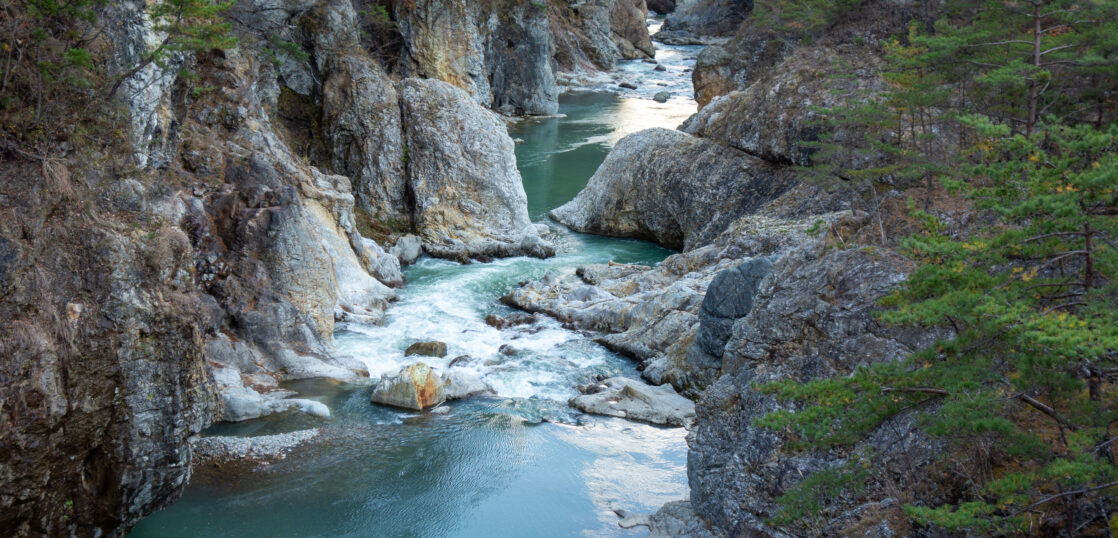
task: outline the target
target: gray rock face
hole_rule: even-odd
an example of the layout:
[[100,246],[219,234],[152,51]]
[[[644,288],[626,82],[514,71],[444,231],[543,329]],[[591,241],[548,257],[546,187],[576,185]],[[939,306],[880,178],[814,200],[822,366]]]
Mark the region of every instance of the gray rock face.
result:
[[553,46],[553,57],[560,70],[570,73],[605,71],[614,68],[618,59],[634,59],[654,56],[654,47],[648,34],[646,25],[647,9],[642,0],[594,0],[576,1],[566,0],[549,4],[550,33]]
[[711,242],[736,219],[758,209],[784,192],[797,182],[792,174],[750,156],[709,141],[666,129],[650,129],[627,136],[617,143],[583,191],[573,200],[551,212],[552,217],[578,231],[615,236],[648,239],[670,248],[689,250]]
[[730,36],[753,9],[753,0],[679,0],[671,14],[667,16],[661,30],[665,36],[657,35],[658,39],[674,34],[680,34],[694,36]]
[[409,217],[406,200],[405,145],[399,100],[394,84],[377,64],[370,58],[352,55],[345,55],[329,61],[329,70],[322,88],[323,123],[325,127],[326,144],[330,150],[334,169],[350,177],[353,184],[357,203],[371,214],[375,220],[394,219],[406,221]]
[[[753,384],[791,378],[806,380],[849,373],[860,364],[897,360],[913,350],[931,342],[933,335],[925,331],[882,326],[872,316],[877,300],[903,281],[910,264],[890,251],[869,252],[859,249],[826,249],[821,241],[812,242],[782,257],[762,281],[748,315],[735,321],[723,361],[723,376],[705,392],[697,407],[698,420],[689,438],[688,474],[694,508],[701,517],[728,532],[774,534],[763,521],[775,513],[774,492],[783,491],[811,472],[842,461],[842,453],[798,453],[782,450],[783,441],[776,433],[754,427],[754,419],[784,407],[778,401],[755,390]],[[898,417],[891,426],[882,428],[866,442],[906,474],[932,460],[936,449],[903,417]],[[842,506],[854,507],[865,500],[852,498],[839,501]],[[871,498],[884,492],[872,485],[864,496]]]
[[644,0],[614,0],[611,7],[610,16],[610,28],[614,42],[624,59],[652,58],[655,54],[655,49],[647,29],[648,9]]
[[692,78],[695,98],[701,109],[716,97],[728,94],[733,91],[746,89],[754,82],[765,75],[767,71],[793,50],[794,46],[786,40],[776,39],[772,34],[757,32],[761,35],[743,32],[736,35],[727,43],[717,43],[707,46],[698,56]]
[[437,80],[408,79],[403,83],[402,102],[407,133],[409,186],[415,204],[414,223],[423,241],[425,251],[435,256],[450,258],[487,257],[525,255],[544,257],[554,255],[554,249],[542,240],[528,217],[526,197],[513,152],[513,143],[501,122],[490,112],[473,103],[462,90]]
[[[194,313],[201,310],[197,295],[183,292],[186,283],[174,268],[184,254],[181,242],[162,252],[159,234],[148,244],[111,224],[86,218],[77,204],[68,210],[66,200],[96,200],[97,193],[78,186],[66,196],[42,181],[41,169],[12,160],[0,178],[0,186],[9,198],[0,234],[28,254],[9,263],[10,275],[36,275],[11,281],[0,306],[0,364],[0,398],[5,402],[0,430],[0,468],[0,534],[15,536],[54,536],[106,534],[125,528],[176,498],[190,474],[191,453],[187,439],[210,424],[220,413],[212,384],[208,381],[201,344],[206,324]],[[47,223],[37,204],[59,208]],[[162,203],[159,197],[147,192],[144,201]],[[174,277],[165,279],[160,274],[169,266]],[[20,222],[18,234],[8,227]],[[84,177],[100,182],[95,174]]]
[[400,31],[408,45],[404,49],[402,64],[407,75],[434,78],[466,90],[479,104],[497,109],[507,105],[520,114],[554,114],[558,109],[558,93],[552,64],[547,9],[536,4],[509,0],[486,2],[420,0],[412,4],[401,3],[396,10]]
[[[811,156],[816,150],[801,143],[819,141],[820,129],[816,107],[828,108],[845,104],[851,99],[861,99],[866,91],[882,88],[883,81],[877,76],[882,60],[866,47],[847,45],[839,48],[823,47],[795,50],[778,66],[745,88],[714,99],[684,123],[682,130],[694,135],[718,141],[771,162],[804,165],[811,164]],[[864,133],[856,128],[844,128],[831,133],[833,143],[855,147],[863,144]],[[837,161],[843,166],[867,165],[870,158],[851,152]],[[827,72],[844,75],[840,77],[827,76]],[[835,62],[835,56],[841,56],[844,62]]]
[[677,394],[670,385],[652,386],[639,381],[627,378],[615,377],[602,381],[608,388],[597,393],[578,396],[569,400],[571,406],[588,413],[611,416],[669,426],[688,426],[694,418],[695,406],[693,402]]
[[773,262],[767,257],[747,259],[734,268],[725,270],[717,274],[708,287],[699,311],[700,327],[686,357],[691,375],[685,384],[690,385],[706,386],[713,382],[721,372],[725,345],[731,334],[735,321],[749,313],[760,282],[771,270]]

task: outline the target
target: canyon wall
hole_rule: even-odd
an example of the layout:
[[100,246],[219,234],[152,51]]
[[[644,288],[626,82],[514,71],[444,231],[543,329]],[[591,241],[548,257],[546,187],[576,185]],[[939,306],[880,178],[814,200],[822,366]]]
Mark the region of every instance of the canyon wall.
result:
[[[606,15],[575,20],[573,4],[562,2],[406,2],[378,15],[374,3],[343,0],[241,0],[225,13],[240,44],[234,49],[172,54],[157,63],[144,60],[163,36],[145,15],[146,1],[113,2],[97,14],[91,46],[109,81],[124,74],[113,102],[100,101],[111,128],[94,127],[102,139],[57,142],[43,155],[5,146],[0,184],[0,349],[3,353],[0,381],[0,532],[9,535],[122,535],[141,517],[175,500],[190,477],[190,438],[216,420],[242,420],[291,409],[318,415],[330,412],[317,402],[295,399],[278,385],[285,380],[321,376],[350,380],[368,375],[362,362],[337,354],[331,337],[338,321],[379,322],[402,282],[401,264],[413,261],[417,240],[428,254],[462,260],[520,255],[549,256],[553,251],[530,222],[509,136],[491,108],[507,115],[550,114],[557,110],[556,72],[565,68],[606,69],[620,58],[651,54],[641,1],[597,2]],[[555,39],[554,29],[573,26],[607,38],[579,43],[579,52],[600,60],[576,65],[557,59],[578,56]]]

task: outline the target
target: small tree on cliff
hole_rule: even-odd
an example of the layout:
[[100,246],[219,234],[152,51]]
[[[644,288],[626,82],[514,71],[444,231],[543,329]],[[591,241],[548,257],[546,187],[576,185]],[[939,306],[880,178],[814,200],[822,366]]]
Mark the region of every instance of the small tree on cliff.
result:
[[148,10],[148,15],[153,22],[153,29],[164,36],[161,42],[138,63],[120,76],[109,91],[109,98],[113,97],[124,82],[134,76],[152,63],[165,68],[169,59],[175,55],[180,53],[233,48],[238,44],[238,39],[231,34],[231,24],[223,19],[223,13],[235,5],[235,1],[193,0],[162,0],[152,3]]

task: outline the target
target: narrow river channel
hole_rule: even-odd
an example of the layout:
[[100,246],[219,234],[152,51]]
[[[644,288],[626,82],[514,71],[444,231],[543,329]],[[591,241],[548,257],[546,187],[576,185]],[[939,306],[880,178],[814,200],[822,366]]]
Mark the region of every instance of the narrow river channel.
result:
[[[657,72],[648,62],[624,62],[619,73],[641,81],[641,89],[623,96],[599,88],[565,94],[561,99],[561,117],[523,121],[510,127],[533,219],[551,227],[559,255],[547,260],[516,258],[464,265],[425,257],[405,271],[407,283],[382,326],[341,325],[335,335],[339,351],[363,359],[374,377],[394,371],[413,360],[404,358],[404,348],[418,340],[439,340],[448,343],[447,359],[424,360],[437,369],[446,368],[452,357],[470,356],[468,365],[496,390],[498,396],[450,402],[448,414],[407,412],[369,404],[369,385],[341,385],[318,380],[290,383],[288,387],[328,405],[333,414],[328,420],[296,414],[210,428],[206,435],[261,435],[321,427],[317,440],[291,450],[285,459],[262,467],[250,464],[198,469],[179,502],[143,520],[130,537],[220,536],[642,536],[647,529],[620,530],[613,508],[649,513],[665,502],[687,497],[685,431],[585,415],[566,406],[575,386],[599,375],[638,376],[634,364],[548,318],[500,331],[484,323],[487,314],[511,314],[497,299],[518,283],[550,272],[571,280],[578,265],[608,262],[655,264],[672,252],[644,242],[575,234],[547,220],[547,211],[571,199],[586,183],[613,144],[625,134],[653,126],[674,128],[695,110],[689,83],[696,47],[661,47],[657,58],[668,70]],[[666,87],[676,96],[666,103],[653,102],[650,95]]]

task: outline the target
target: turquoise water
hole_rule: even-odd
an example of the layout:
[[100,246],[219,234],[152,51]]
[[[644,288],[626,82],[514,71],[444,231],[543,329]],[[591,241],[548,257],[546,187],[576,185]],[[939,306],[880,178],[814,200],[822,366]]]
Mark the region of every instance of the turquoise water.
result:
[[501,331],[484,324],[486,314],[511,314],[497,299],[518,283],[552,272],[573,281],[575,268],[591,262],[656,263],[671,253],[650,243],[574,234],[546,220],[547,211],[571,199],[585,184],[612,145],[625,134],[649,126],[674,127],[694,109],[694,103],[679,99],[663,104],[601,92],[566,94],[561,100],[561,118],[526,121],[510,127],[533,219],[550,224],[559,255],[547,260],[515,258],[466,265],[426,258],[406,270],[407,283],[382,326],[343,325],[335,335],[339,350],[363,360],[375,377],[412,362],[402,351],[415,340],[440,340],[448,343],[448,358],[427,360],[434,369],[445,369],[453,356],[470,356],[466,364],[495,389],[497,396],[448,403],[449,413],[407,412],[369,404],[370,386],[311,380],[288,384],[303,397],[320,400],[333,411],[329,419],[293,414],[234,424],[215,425],[206,435],[260,435],[320,427],[319,439],[291,450],[285,459],[260,467],[244,464],[198,470],[178,503],[141,521],[130,537],[222,536],[642,536],[647,529],[620,530],[614,508],[650,513],[666,502],[687,497],[685,431],[579,414],[565,404],[576,393],[572,387],[600,375],[638,376],[633,363],[600,347],[584,335],[547,318]]

